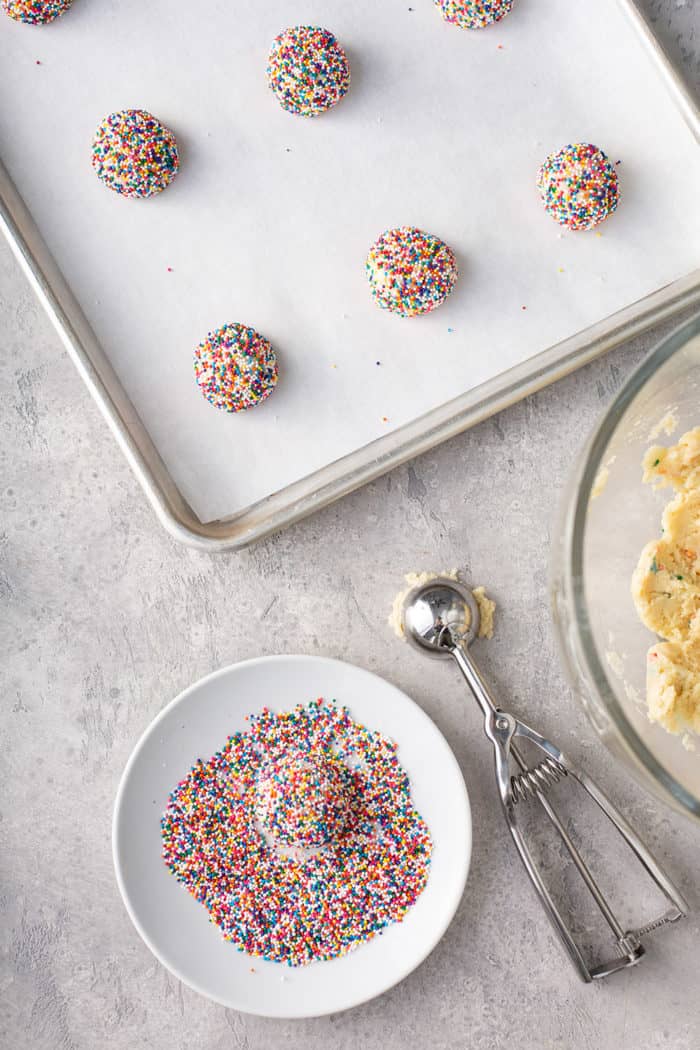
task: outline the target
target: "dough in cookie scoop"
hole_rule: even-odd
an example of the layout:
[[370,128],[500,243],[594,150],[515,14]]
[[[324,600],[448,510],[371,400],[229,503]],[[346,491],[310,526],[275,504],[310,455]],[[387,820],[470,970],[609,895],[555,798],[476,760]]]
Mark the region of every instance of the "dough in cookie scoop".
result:
[[[398,638],[405,640],[405,632],[402,618],[404,601],[411,591],[418,587],[440,578],[453,580],[459,583],[463,583],[458,569],[454,568],[450,570],[445,570],[439,573],[433,572],[407,573],[404,578],[406,586],[395,596],[392,605],[392,609],[387,622]],[[489,639],[493,638],[496,603],[487,596],[485,587],[479,586],[471,590],[479,610],[479,637]],[[464,625],[465,631],[469,628],[472,615]]]

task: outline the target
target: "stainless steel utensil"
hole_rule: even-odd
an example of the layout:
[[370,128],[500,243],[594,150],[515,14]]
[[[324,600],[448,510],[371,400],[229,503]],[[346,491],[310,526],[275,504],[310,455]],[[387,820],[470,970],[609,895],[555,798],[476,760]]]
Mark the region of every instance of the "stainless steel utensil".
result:
[[[587,982],[637,964],[646,953],[640,938],[666,923],[678,921],[686,912],[686,905],[681,895],[630,826],[597,785],[552,743],[513,716],[499,709],[468,650],[470,644],[478,634],[480,619],[479,608],[470,590],[451,579],[438,578],[418,586],[407,594],[402,607],[402,621],[407,640],[421,651],[438,658],[451,657],[456,661],[483,713],[485,733],[494,746],[496,777],[507,825],[529,876],[556,932],[582,979]],[[614,825],[669,902],[666,912],[638,929],[625,930],[617,919],[590,870],[546,796],[552,785],[569,777],[577,781]],[[517,808],[535,800],[540,804],[561,838],[583,880],[614,936],[619,958],[592,967],[585,960],[550,893],[525,841],[516,816]],[[516,737],[529,741],[544,753],[542,760],[530,767],[515,742]],[[518,770],[511,772],[511,757]]]

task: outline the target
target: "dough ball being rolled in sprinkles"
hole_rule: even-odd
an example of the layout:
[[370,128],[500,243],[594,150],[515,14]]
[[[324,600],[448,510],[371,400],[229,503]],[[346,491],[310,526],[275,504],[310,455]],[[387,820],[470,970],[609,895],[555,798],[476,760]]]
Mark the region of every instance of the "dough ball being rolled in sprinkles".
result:
[[336,842],[348,825],[352,806],[352,773],[336,756],[290,752],[270,761],[261,771],[257,785],[256,815],[263,829],[277,845],[309,849],[319,848],[330,842]]
[[[164,861],[171,873],[204,908],[225,939],[242,952],[294,967],[347,954],[405,917],[428,883],[433,845],[429,829],[412,802],[409,776],[399,761],[396,743],[353,720],[348,709],[322,699],[275,713],[266,708],[249,716],[247,730],[230,736],[223,748],[205,762],[198,759],[171,794],[161,824]],[[259,807],[271,775],[284,755],[319,761],[333,799],[344,793],[333,786],[328,764],[351,777],[348,824],[326,808],[323,794],[304,771],[309,807],[325,827],[318,839],[300,816],[300,795],[287,793],[289,769],[281,778],[286,806],[277,808],[277,825],[291,831],[294,840],[318,841],[331,834],[325,845],[300,856],[262,833]]]
[[74,0],[2,0],[2,6],[8,16],[13,19],[27,24],[38,25],[48,24],[64,13],[71,5]]
[[175,177],[179,169],[179,153],[176,139],[172,132],[146,110],[129,109],[116,112],[105,118],[99,126],[94,139],[92,151],[92,164],[100,180],[109,188],[120,195],[131,198],[147,198],[164,190]]
[[252,328],[238,323],[230,323],[210,333],[195,351],[194,366],[196,380],[204,397],[216,408],[235,413],[254,407],[269,397],[275,387],[278,377],[278,368],[276,356],[269,342]]
[[591,229],[607,218],[618,206],[620,193],[617,173],[605,153],[597,146],[587,143],[575,143],[549,155],[539,170],[537,177],[537,186],[546,210],[559,224],[573,231],[583,231]]
[[402,227],[389,230],[382,234],[371,248],[366,261],[366,270],[372,294],[379,306],[403,317],[410,317],[430,312],[442,304],[451,292],[458,278],[458,266],[453,252],[441,239],[413,227]]
[[350,82],[350,70],[346,55],[333,34],[321,27],[298,26],[286,30],[276,37],[269,55],[267,73],[269,85],[283,108],[289,112],[309,117],[315,116],[329,109],[338,103],[348,91]]
[[472,29],[484,28],[504,18],[512,10],[513,0],[433,0],[440,10],[445,21],[463,28]]

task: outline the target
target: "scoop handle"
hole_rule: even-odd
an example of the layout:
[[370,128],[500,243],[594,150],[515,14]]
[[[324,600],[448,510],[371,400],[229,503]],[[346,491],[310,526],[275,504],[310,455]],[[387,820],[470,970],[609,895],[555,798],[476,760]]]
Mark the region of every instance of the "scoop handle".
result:
[[[513,716],[499,709],[489,688],[464,643],[456,642],[449,649],[484,715],[484,730],[494,747],[496,776],[505,819],[517,850],[551,924],[583,981],[589,982],[636,964],[644,957],[644,949],[639,940],[643,934],[668,922],[675,922],[686,913],[686,905],[680,893],[624,818],[594,781],[578,768],[551,742]],[[576,780],[613,824],[669,902],[666,912],[638,930],[625,931],[609,905],[589,867],[572,840],[546,794],[549,785],[568,775]],[[615,937],[618,957],[607,963],[593,967],[587,964],[545,883],[520,829],[516,814],[517,800],[536,799],[561,838],[578,872]],[[528,740],[546,754],[546,759],[531,769],[514,741],[518,737]],[[510,756],[521,771],[511,776]]]

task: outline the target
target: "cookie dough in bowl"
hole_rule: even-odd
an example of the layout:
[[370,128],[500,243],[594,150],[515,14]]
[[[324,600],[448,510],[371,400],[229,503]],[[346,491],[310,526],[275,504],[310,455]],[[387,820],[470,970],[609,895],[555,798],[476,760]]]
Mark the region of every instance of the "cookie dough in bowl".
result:
[[659,636],[660,641],[649,649],[647,657],[647,703],[650,718],[672,733],[700,732],[700,426],[683,435],[674,447],[653,446],[646,453],[643,462],[644,480],[658,488],[670,487],[677,493],[664,510],[660,539],[651,541],[643,550],[632,580],[632,592],[636,608],[642,622]]
[[650,718],[664,727],[669,732],[677,735],[689,733],[700,734],[700,642],[691,642],[683,644],[668,642],[660,642],[649,649],[647,671],[647,703]]
[[[697,706],[693,589],[695,501],[700,393],[700,314],[666,335],[624,382],[591,435],[562,497],[560,519],[551,544],[551,592],[553,617],[568,680],[596,732],[616,762],[635,778],[638,784],[671,807],[700,821],[700,742],[693,713]],[[604,468],[608,484],[596,485]]]

